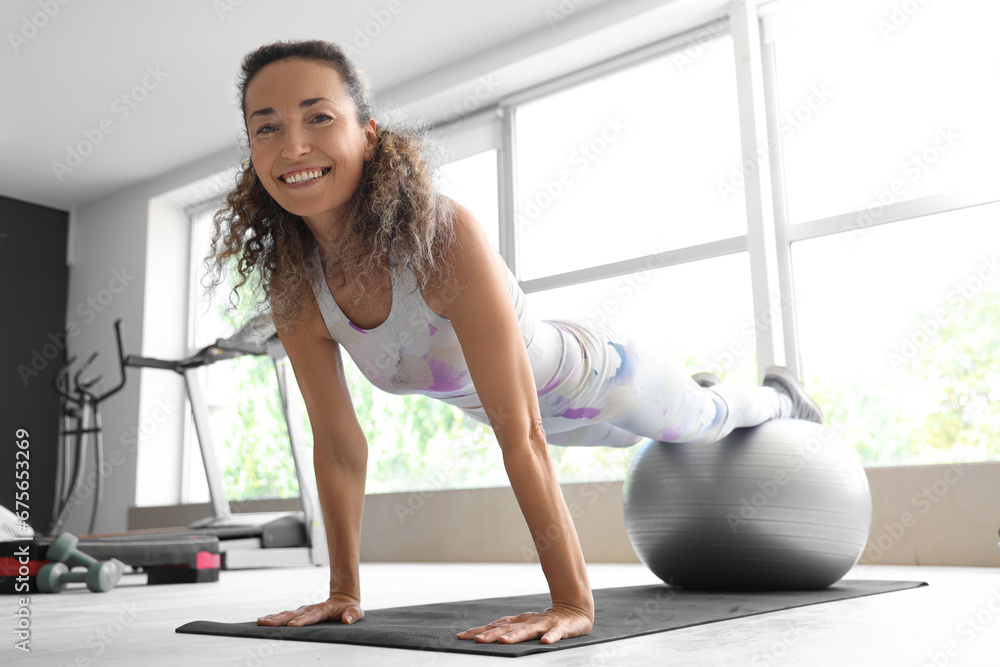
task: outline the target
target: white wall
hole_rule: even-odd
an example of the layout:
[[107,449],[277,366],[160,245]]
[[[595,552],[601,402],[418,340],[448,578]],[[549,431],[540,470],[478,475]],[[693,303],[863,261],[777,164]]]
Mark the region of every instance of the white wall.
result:
[[[76,240],[71,255],[67,321],[79,324],[80,332],[68,340],[68,355],[84,359],[97,350],[101,355],[93,370],[105,376],[104,390],[119,378],[113,324],[120,317],[123,323],[125,353],[171,358],[184,354],[183,342],[187,325],[187,221],[178,213],[180,195],[208,193],[219,180],[211,178],[240,159],[234,149],[195,162],[74,210]],[[166,419],[156,418],[157,399],[173,405],[183,405],[180,380],[167,371],[129,369],[127,387],[101,407],[105,455],[104,494],[95,531],[100,532],[123,530],[127,525],[127,508],[137,503],[177,502],[179,485],[180,432],[185,406]],[[67,531],[85,534],[90,500],[85,500],[68,521]],[[92,452],[88,457],[87,480],[96,479]],[[137,475],[139,460],[143,460],[143,474]],[[136,485],[139,478],[144,481],[141,491]]]
[[[142,355],[172,361],[188,355],[186,335],[189,285],[187,278],[190,259],[190,221],[182,209],[171,203],[167,197],[158,197],[150,200],[146,247],[147,264],[144,297]],[[179,374],[165,370],[144,368],[133,371],[141,376],[140,414],[129,440],[134,443],[138,440],[137,480],[150,480],[137,486],[135,504],[140,506],[181,502],[180,487],[176,482],[182,476],[184,423],[183,416],[187,409],[183,379]]]

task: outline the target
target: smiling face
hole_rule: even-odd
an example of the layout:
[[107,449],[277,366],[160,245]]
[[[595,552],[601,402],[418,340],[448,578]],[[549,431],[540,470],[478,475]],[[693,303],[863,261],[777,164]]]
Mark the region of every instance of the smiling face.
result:
[[328,65],[299,58],[288,58],[270,64],[260,70],[247,86],[244,104],[252,163],[262,185],[281,207],[291,213],[302,217],[317,238],[327,237],[343,223],[345,206],[359,185],[364,162],[372,157],[376,143],[375,121],[370,119],[364,124],[359,123],[356,106],[337,71]]

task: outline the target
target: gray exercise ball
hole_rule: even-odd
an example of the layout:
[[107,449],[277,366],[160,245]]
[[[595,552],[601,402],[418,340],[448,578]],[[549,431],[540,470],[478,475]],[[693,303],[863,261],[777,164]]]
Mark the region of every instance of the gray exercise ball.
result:
[[646,441],[631,468],[624,486],[625,523],[632,546],[643,563],[664,582],[677,587],[710,590],[797,590],[826,588],[841,579],[860,557],[869,537],[872,510],[871,495],[866,474],[854,451],[831,430],[815,422],[778,418],[755,427],[738,429],[722,440],[709,444],[686,444]]

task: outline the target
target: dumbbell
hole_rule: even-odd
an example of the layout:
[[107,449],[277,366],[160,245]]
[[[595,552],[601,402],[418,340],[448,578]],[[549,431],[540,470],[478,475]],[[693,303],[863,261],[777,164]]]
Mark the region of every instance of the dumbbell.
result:
[[[47,553],[47,559],[58,562],[49,563],[41,567],[36,578],[37,587],[44,593],[58,593],[65,589],[69,582],[85,582],[89,590],[96,592],[105,592],[111,590],[119,581],[124,571],[124,563],[114,558],[107,561],[98,561],[92,557],[75,549],[79,539],[68,533],[63,533],[57,537],[49,547]],[[87,568],[87,572],[70,572],[72,566],[83,566]]]

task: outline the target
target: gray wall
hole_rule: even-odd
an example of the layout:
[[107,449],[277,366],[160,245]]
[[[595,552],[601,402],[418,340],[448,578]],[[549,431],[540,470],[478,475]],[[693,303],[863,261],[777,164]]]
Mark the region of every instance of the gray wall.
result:
[[[29,511],[29,525],[39,530],[46,530],[51,520],[54,495],[55,447],[59,418],[59,401],[51,382],[64,362],[68,335],[64,328],[67,288],[66,247],[68,227],[67,212],[0,196],[0,356],[0,434],[2,438],[0,469],[0,503],[12,511]],[[27,458],[18,455],[20,440],[27,440]],[[19,428],[27,431],[28,438],[15,440]],[[16,500],[26,503],[28,507],[16,506]],[[26,470],[28,476],[14,477]]]

